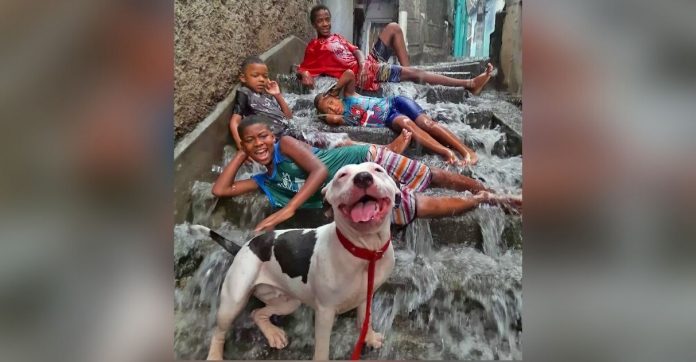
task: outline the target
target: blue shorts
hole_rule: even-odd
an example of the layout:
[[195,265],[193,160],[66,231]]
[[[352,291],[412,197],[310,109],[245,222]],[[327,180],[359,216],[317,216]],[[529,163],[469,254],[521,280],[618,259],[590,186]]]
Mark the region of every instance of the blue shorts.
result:
[[390,48],[382,42],[380,38],[378,37],[370,53],[374,57],[381,63],[387,63],[389,59],[392,55],[392,52]]
[[394,119],[399,116],[405,116],[411,119],[411,120],[415,120],[417,117],[425,112],[415,101],[409,98],[401,96],[393,96],[390,111],[385,122],[385,126],[391,128]]

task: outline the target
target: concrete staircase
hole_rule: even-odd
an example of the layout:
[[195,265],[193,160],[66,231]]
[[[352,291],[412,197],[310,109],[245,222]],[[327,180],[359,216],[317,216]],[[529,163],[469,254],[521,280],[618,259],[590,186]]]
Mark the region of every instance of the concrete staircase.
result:
[[[374,309],[376,330],[386,332],[387,339],[382,350],[365,350],[363,359],[521,359],[521,260],[522,256],[521,215],[503,215],[502,233],[494,256],[484,238],[488,210],[476,210],[465,215],[417,222],[405,230],[393,233],[398,265],[390,278],[376,293]],[[448,125],[481,155],[480,168],[493,170],[486,173],[476,167],[458,171],[474,177],[492,177],[504,191],[521,193],[521,168],[515,166],[509,176],[499,177],[508,171],[497,166],[502,163],[519,159],[522,153],[521,108],[507,101],[505,95],[488,89],[479,97],[469,97],[465,90],[408,84],[385,89],[385,93],[396,92],[415,98],[432,117]],[[208,239],[187,234],[182,224],[175,256],[175,269],[177,277],[176,342],[175,348],[178,358],[205,358],[217,303],[217,291],[232,257]],[[288,334],[291,342],[284,350],[271,350],[249,317],[250,310],[261,306],[253,300],[237,320],[226,345],[226,359],[311,359],[314,341],[312,312],[305,307],[277,321]],[[272,211],[265,197],[261,193],[232,199],[216,200],[206,193],[211,183],[202,182],[186,217],[187,222],[201,223],[243,240],[255,225]],[[293,110],[296,121],[304,128],[347,133],[355,140],[379,144],[391,143],[395,135],[391,130],[327,126],[315,120],[311,94],[287,78],[282,87]],[[332,334],[331,359],[344,359],[348,357],[357,337],[354,311],[338,318]],[[457,62],[425,66],[429,70],[464,77],[479,74],[483,62]],[[294,217],[277,228],[315,227],[329,222],[319,210],[299,210]],[[444,167],[443,163],[413,143],[405,154],[435,167]],[[490,145],[484,136],[496,132],[501,135]],[[434,189],[427,194],[446,194],[450,191]],[[230,159],[235,150],[228,148],[224,159]],[[320,82],[325,87],[330,81]]]

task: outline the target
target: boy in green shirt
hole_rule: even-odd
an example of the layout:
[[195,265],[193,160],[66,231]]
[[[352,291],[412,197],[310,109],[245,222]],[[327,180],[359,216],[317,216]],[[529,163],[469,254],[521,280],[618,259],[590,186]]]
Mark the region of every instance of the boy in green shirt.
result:
[[[397,154],[384,147],[362,144],[327,150],[314,148],[289,136],[282,136],[278,142],[270,127],[270,120],[261,114],[244,118],[238,128],[242,148],[225,168],[213,186],[212,193],[219,197],[238,196],[261,188],[274,206],[281,209],[257,224],[256,231],[268,230],[293,216],[298,208],[321,208],[321,188],[332,179],[337,171],[344,165],[371,162],[379,163],[397,182],[402,190],[401,201],[393,213],[392,224],[407,225],[416,217],[440,217],[461,214],[483,203],[495,203],[521,207],[521,197],[506,196],[492,194],[481,182],[462,175],[435,168],[431,168],[420,162]],[[246,180],[235,180],[236,173],[248,157],[267,167],[267,172]],[[431,183],[437,187],[443,187],[459,191],[471,191],[474,196],[429,196],[421,194]]]

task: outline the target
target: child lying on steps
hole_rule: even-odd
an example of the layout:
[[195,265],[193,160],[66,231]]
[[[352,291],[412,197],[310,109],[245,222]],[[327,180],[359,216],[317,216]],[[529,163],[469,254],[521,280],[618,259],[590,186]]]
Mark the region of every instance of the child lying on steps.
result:
[[[475,152],[464,144],[450,131],[428,116],[420,106],[413,100],[402,96],[396,96],[381,98],[362,96],[355,92],[355,76],[352,70],[346,70],[341,77],[336,85],[323,94],[318,94],[314,100],[314,105],[320,113],[320,118],[328,124],[336,126],[343,125],[366,127],[387,127],[399,132],[404,129],[412,132],[413,138],[427,149],[440,155],[447,163],[463,165],[476,164],[478,158]],[[459,160],[453,151],[447,147],[453,147],[464,159]],[[338,97],[342,90],[344,96]]]
[[[342,35],[331,33],[331,13],[327,6],[320,4],[313,7],[310,11],[310,21],[317,33],[317,37],[309,42],[305,50],[304,58],[297,71],[303,85],[313,88],[315,83],[314,77],[323,74],[336,78],[340,77],[343,71],[349,69],[359,76],[358,88],[367,91],[375,91],[379,90],[381,83],[410,81],[418,83],[458,87],[463,87],[471,91],[474,95],[478,95],[491,77],[493,69],[492,65],[488,63],[485,71],[472,79],[457,79],[411,67],[402,29],[397,23],[390,23],[385,26],[378,36],[370,53],[366,56],[353,44],[347,41]],[[400,65],[386,63],[392,54],[396,55]]]
[[[379,164],[396,180],[402,191],[401,198],[393,213],[392,224],[407,225],[416,217],[427,218],[451,216],[461,214],[483,203],[508,205],[517,208],[521,207],[521,197],[492,194],[481,182],[462,175],[435,168],[431,168],[418,161],[402,156],[376,145],[363,144],[326,150],[319,150],[288,136],[283,136],[278,142],[270,128],[270,120],[261,114],[244,118],[237,129],[242,141],[242,147],[226,167],[213,185],[212,192],[216,197],[234,197],[260,189],[265,193],[273,207],[281,208],[256,226],[257,231],[273,229],[276,225],[292,217],[298,208],[322,208],[321,188],[333,178],[335,173],[344,165],[371,161]],[[248,157],[265,166],[268,171],[245,180],[235,180],[237,172]],[[435,187],[442,187],[458,191],[472,191],[474,196],[430,196],[419,193],[431,185]]]

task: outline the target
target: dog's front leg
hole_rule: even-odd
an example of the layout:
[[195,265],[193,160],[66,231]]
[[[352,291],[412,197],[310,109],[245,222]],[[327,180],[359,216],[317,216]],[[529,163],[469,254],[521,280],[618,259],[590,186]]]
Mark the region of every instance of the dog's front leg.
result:
[[[372,328],[371,319],[368,323],[368,330],[366,335],[365,342],[368,346],[375,348],[381,348],[384,338],[382,334],[375,332]],[[366,300],[361,302],[357,310],[357,320],[356,322],[359,334],[362,329],[362,326],[365,318],[366,312]]]
[[335,319],[336,311],[332,308],[318,307],[315,312],[315,351],[313,359],[316,360],[329,360],[329,352],[330,338],[333,324]]

